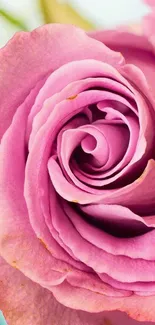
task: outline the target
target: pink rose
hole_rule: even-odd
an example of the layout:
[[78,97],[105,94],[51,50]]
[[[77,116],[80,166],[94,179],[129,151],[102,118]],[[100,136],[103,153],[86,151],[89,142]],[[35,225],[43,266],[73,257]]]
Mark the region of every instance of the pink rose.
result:
[[143,0],[144,2],[145,3],[150,6],[153,7],[155,6],[155,0]]
[[[120,311],[139,321],[155,321],[155,159],[155,97],[155,68],[154,45],[147,36],[139,36],[122,31],[96,32],[88,36],[83,31],[72,26],[59,25],[55,24],[42,27],[30,33],[18,33],[0,52],[0,130],[1,134],[0,179],[0,252],[1,256],[0,279],[0,307],[11,325],[73,324],[78,325],[98,325],[109,324],[109,318],[113,325],[134,325],[138,323]],[[149,37],[151,30],[148,19],[145,31]]]

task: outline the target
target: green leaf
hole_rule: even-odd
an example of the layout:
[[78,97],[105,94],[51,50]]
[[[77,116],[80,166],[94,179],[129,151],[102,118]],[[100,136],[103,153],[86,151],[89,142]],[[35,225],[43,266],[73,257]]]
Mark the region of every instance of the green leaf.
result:
[[64,2],[65,3],[60,3],[56,0],[39,0],[41,9],[44,16],[44,19],[46,23],[56,23],[73,24],[82,28],[85,30],[90,30],[94,29],[94,28],[93,24],[80,15],[77,11],[72,8],[72,6]]
[[17,27],[21,30],[28,31],[28,30],[27,26],[18,18],[11,15],[13,14],[11,14],[6,11],[2,9],[0,9],[0,16],[2,16],[4,18],[13,25]]

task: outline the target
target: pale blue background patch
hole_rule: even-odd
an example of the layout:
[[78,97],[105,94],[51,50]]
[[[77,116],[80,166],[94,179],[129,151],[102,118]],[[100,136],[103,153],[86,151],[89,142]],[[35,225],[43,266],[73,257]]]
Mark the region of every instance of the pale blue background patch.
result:
[[2,312],[0,310],[0,325],[7,325],[6,321],[5,320]]

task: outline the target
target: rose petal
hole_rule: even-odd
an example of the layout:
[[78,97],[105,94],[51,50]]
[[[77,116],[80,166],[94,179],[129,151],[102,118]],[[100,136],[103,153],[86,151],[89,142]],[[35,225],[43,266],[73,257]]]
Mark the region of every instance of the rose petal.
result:
[[[140,258],[150,260],[155,260],[155,253],[153,248],[155,239],[154,238],[155,231],[150,232],[141,236],[130,238],[126,238],[123,236],[125,228],[130,226],[136,229],[136,227],[139,229],[146,230],[145,221],[147,226],[147,216],[144,221],[143,218],[135,214],[131,211],[125,207],[113,205],[95,204],[93,205],[79,206],[79,215],[68,206],[66,208],[69,214],[68,215],[75,227],[84,239],[92,243],[97,247],[101,248],[110,253],[114,255],[118,255],[127,256],[133,258]],[[107,233],[102,229],[98,229],[95,225],[96,220],[112,222],[114,229],[116,224],[121,224],[122,238],[118,238],[111,235]],[[80,215],[80,210],[87,214],[87,218],[85,221]],[[94,226],[88,221],[93,217],[94,221]],[[147,244],[151,242],[151,245]]]
[[[57,256],[62,257],[63,260],[69,261],[69,256],[64,254],[61,248],[51,236],[50,239],[50,245],[52,245],[53,255],[52,256],[44,243],[36,237],[29,221],[25,200],[23,194],[24,188],[25,166],[25,131],[27,120],[27,115],[30,108],[27,104],[27,101],[31,100],[31,93],[25,103],[20,106],[15,115],[11,125],[3,137],[0,149],[1,150],[0,169],[0,216],[0,247],[1,255],[13,266],[20,269],[25,274],[35,281],[41,283],[45,286],[59,283],[63,281],[67,274],[69,264],[55,258],[53,256]],[[48,229],[44,223],[43,232],[48,238],[49,233]]]
[[[127,283],[119,281],[114,280],[113,278],[104,273],[105,274],[101,273],[103,274],[98,274],[99,276],[102,280],[103,281],[109,284],[115,288],[118,289],[130,290],[135,292],[136,294],[138,291],[139,295],[141,293],[145,295],[143,296],[150,295],[155,295],[155,282],[139,282]],[[148,293],[149,291],[149,295]]]
[[[98,273],[105,273],[109,275],[115,279],[126,282],[147,281],[155,281],[154,273],[155,265],[154,260],[149,262],[144,259],[137,258],[132,259],[126,256],[119,255],[115,256],[108,253],[104,250],[104,245],[100,248],[96,246],[87,240],[82,236],[68,219],[69,218],[65,216],[66,212],[61,209],[60,213],[54,212],[53,218],[56,218],[57,226],[56,228],[59,233],[60,237],[67,246],[71,249],[73,253],[78,259]],[[72,213],[76,215],[75,211],[73,209]],[[55,199],[53,193],[53,201]],[[143,272],[140,270],[143,269]],[[149,236],[148,239],[149,242]],[[147,243],[147,237],[146,240]]]
[[144,2],[148,5],[154,7],[155,7],[155,0],[143,0],[143,2]]
[[[155,91],[154,78],[155,69],[154,60],[154,53],[153,48],[151,44],[146,36],[136,35],[135,33],[123,32],[118,30],[106,31],[103,30],[99,31],[94,31],[88,34],[92,37],[102,42],[112,49],[121,52],[125,58],[126,63],[133,64],[138,67],[142,70],[151,88]],[[152,27],[154,20],[152,18]],[[150,27],[151,25],[151,18],[150,20]]]
[[[80,173],[77,168],[73,169],[75,175],[82,180],[87,183],[90,183],[91,185],[100,186],[106,185],[116,180],[122,175],[125,174],[132,164],[132,159],[134,155],[137,142],[138,138],[139,128],[139,126],[136,119],[131,115],[127,116],[127,117],[120,113],[121,112],[115,112],[114,108],[108,107],[109,108],[104,108],[103,111],[108,112],[108,114],[116,114],[116,117],[118,117],[123,120],[126,124],[129,130],[130,134],[129,144],[126,143],[126,148],[124,145],[124,150],[126,149],[126,151],[124,155],[118,164],[109,170],[105,171],[103,175],[104,168],[105,169],[106,165],[101,167],[99,170],[101,172],[97,175],[93,175],[93,174],[89,176],[89,174],[83,171]],[[111,123],[111,119],[109,119],[101,121],[103,125],[108,123],[107,122]],[[115,143],[116,147],[121,145],[119,143],[120,138],[118,137],[115,141]],[[103,103],[102,102],[97,105],[99,109],[101,109],[102,110]],[[100,122],[100,120],[93,123],[96,127]],[[93,170],[97,171],[97,168],[93,168]],[[108,177],[112,176],[108,179],[105,178]],[[91,192],[98,192],[95,190]],[[101,191],[97,193],[101,194]],[[112,175],[117,172],[114,176]]]
[[[31,132],[29,148],[31,146],[36,134],[40,128],[46,121],[52,111],[56,105],[65,99],[71,100],[76,98],[79,93],[85,90],[89,87],[92,88],[94,82],[94,87],[104,87],[117,92],[125,95],[126,97],[115,94],[109,93],[109,99],[113,99],[117,100],[121,103],[123,103],[129,107],[136,113],[136,109],[133,104],[125,97],[133,98],[135,97],[129,89],[132,88],[128,82],[118,72],[118,71],[111,66],[102,62],[94,60],[82,60],[80,61],[71,62],[63,66],[50,75],[45,84],[42,88],[38,95],[30,113],[28,120],[28,139]],[[115,81],[111,81],[112,78]],[[65,76],[62,78],[61,76]]]
[[[124,311],[131,317],[139,321],[149,321],[155,322],[154,297],[139,297],[135,295],[133,296],[122,298],[118,298],[106,297],[100,294],[92,292],[88,290],[84,289],[74,288],[74,291],[72,286],[67,283],[64,283],[61,285],[53,288],[53,291],[55,298],[66,306],[70,306],[72,308],[79,308],[82,310],[86,310],[90,312],[94,312],[96,313],[102,311],[103,305],[106,310],[120,310]],[[119,324],[127,325],[126,319],[124,323]],[[151,322],[145,325],[153,325]],[[138,325],[139,323],[135,323],[133,322],[134,325]],[[87,301],[87,304],[84,302]]]
[[[140,177],[134,182],[133,183],[128,185],[124,188],[122,188],[118,190],[114,193],[111,192],[111,196],[110,194],[109,196],[107,191],[107,195],[105,198],[105,202],[109,204],[114,204],[115,201],[115,203],[130,207],[136,211],[140,213],[140,212],[147,213],[152,212],[155,210],[154,203],[154,195],[155,173],[155,162],[152,158],[148,163],[144,171]],[[143,197],[143,200],[140,199]]]
[[63,310],[63,307],[57,303],[53,297],[52,293],[33,282],[22,274],[21,272],[15,269],[8,264],[0,257],[0,308],[3,312],[7,322],[12,325],[39,325],[44,324],[51,325],[54,321],[58,321],[54,312],[56,307]]
[[[143,31],[144,35],[146,35],[147,39],[148,37],[148,40],[152,46],[152,51],[155,55],[155,28],[154,24],[155,18],[155,7],[152,9],[154,9],[150,14],[146,15],[143,19]],[[152,87],[154,90],[153,85],[153,80],[152,83]]]
[[22,32],[16,34],[0,52],[0,60],[1,64],[0,73],[0,86],[1,92],[0,105],[1,109],[0,114],[0,119],[1,123],[0,127],[1,137],[10,124],[13,116],[17,108],[24,100],[30,91],[39,80],[49,75],[50,72],[55,70],[65,63],[72,61],[91,58],[97,59],[115,66],[121,65],[124,61],[122,55],[111,50],[101,43],[94,40],[86,35],[85,32],[73,26],[53,24],[40,27],[30,33]]
[[[94,189],[94,190],[87,186],[83,184],[83,180],[87,184],[91,184],[97,183],[98,186],[103,186],[102,181],[94,182],[86,176],[86,178],[82,174],[80,178],[82,182],[80,182],[74,175],[80,176],[74,170],[72,171],[69,165],[69,162],[72,154],[76,147],[77,147],[81,144],[81,148],[85,149],[84,145],[86,140],[87,140],[86,135],[89,134],[96,142],[96,146],[93,151],[89,152],[94,157],[93,163],[96,162],[102,166],[103,171],[105,165],[105,170],[109,168],[122,158],[128,143],[128,139],[127,130],[122,128],[121,126],[110,125],[109,121],[109,125],[104,123],[102,124],[86,125],[82,126],[77,129],[70,130],[64,131],[62,136],[61,151],[62,164],[68,175],[74,183],[74,184],[84,190],[86,190],[91,193],[101,193]],[[118,146],[121,149],[116,152],[114,148]],[[89,141],[90,144],[90,138]],[[104,173],[103,176],[104,179]]]
[[[138,323],[127,316],[125,313],[117,312],[89,313],[82,311],[67,308],[56,301],[51,292],[41,287],[27,278],[19,271],[10,266],[0,257],[0,307],[3,312],[8,324],[15,325],[40,325],[44,324],[49,325],[53,324],[56,325],[73,325],[71,324],[80,325],[106,325],[107,321],[112,322],[111,325],[118,325],[122,324],[129,325],[138,325]],[[149,323],[141,323],[141,325],[149,325]]]

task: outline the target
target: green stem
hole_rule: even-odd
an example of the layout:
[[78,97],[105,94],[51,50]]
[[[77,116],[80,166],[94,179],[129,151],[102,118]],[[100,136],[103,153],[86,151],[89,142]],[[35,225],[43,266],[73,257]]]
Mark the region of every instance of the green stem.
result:
[[19,19],[15,17],[14,17],[9,13],[2,9],[0,9],[0,16],[4,17],[5,19],[13,25],[17,27],[21,30],[26,31],[28,31],[28,29],[26,25]]

